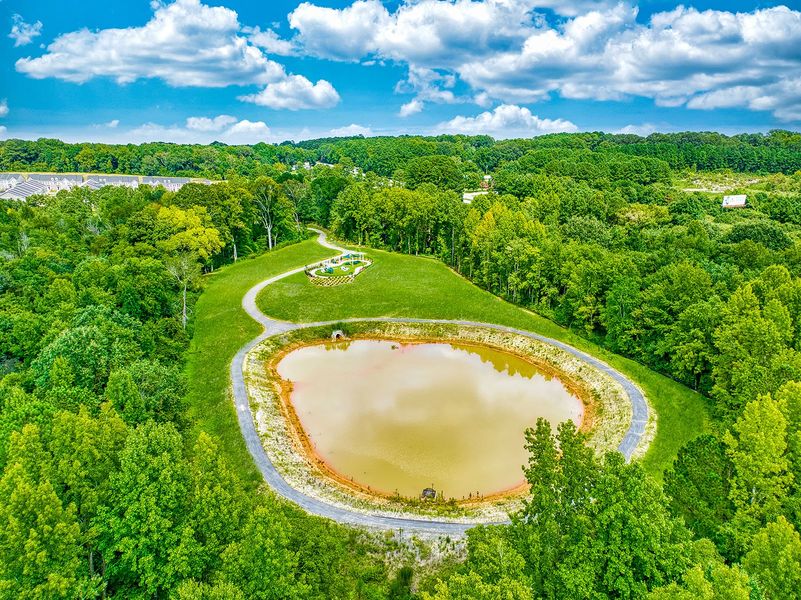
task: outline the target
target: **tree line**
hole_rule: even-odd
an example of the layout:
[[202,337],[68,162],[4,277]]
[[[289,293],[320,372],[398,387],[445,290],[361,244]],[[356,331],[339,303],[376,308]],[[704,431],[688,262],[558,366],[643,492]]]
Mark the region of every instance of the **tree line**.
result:
[[238,176],[252,177],[267,174],[276,164],[301,166],[305,163],[341,164],[347,171],[355,167],[386,177],[406,168],[409,162],[419,157],[446,156],[456,161],[465,173],[487,174],[536,150],[582,150],[597,153],[623,154],[659,159],[675,170],[684,169],[708,170],[729,169],[738,172],[751,172],[792,174],[801,169],[801,133],[777,130],[766,134],[745,134],[729,136],[711,132],[655,133],[645,137],[629,134],[586,133],[545,135],[534,138],[497,141],[488,136],[443,135],[432,137],[419,136],[326,138],[277,144],[260,143],[249,146],[231,146],[216,142],[211,145],[159,143],[117,145],[94,143],[69,144],[53,139],[30,141],[15,139],[0,141],[0,171],[92,172],[172,176],[191,176],[223,179]]

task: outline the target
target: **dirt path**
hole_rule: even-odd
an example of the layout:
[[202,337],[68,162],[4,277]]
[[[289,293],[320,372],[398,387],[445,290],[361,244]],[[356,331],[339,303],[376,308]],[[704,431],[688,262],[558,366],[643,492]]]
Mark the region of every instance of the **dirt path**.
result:
[[[230,370],[234,400],[240,429],[248,449],[264,479],[276,493],[312,514],[329,518],[342,523],[380,529],[393,529],[459,536],[474,525],[465,523],[410,517],[406,518],[364,513],[335,506],[309,496],[289,485],[278,472],[265,452],[258,434],[249,402],[243,371],[246,355],[266,338],[289,331],[346,322],[377,322],[451,324],[482,327],[521,335],[556,346],[581,359],[607,374],[622,385],[632,404],[632,419],[628,430],[618,449],[628,461],[643,436],[648,419],[648,405],[638,387],[620,372],[601,361],[565,343],[531,332],[499,325],[462,320],[450,320],[383,317],[342,319],[331,321],[299,324],[276,320],[264,315],[257,306],[256,298],[264,288],[279,280],[304,271],[305,265],[260,282],[243,296],[242,305],[247,314],[264,327],[263,333],[240,349],[232,361]],[[348,251],[328,241],[324,232],[314,229],[318,234],[318,244],[343,254]]]

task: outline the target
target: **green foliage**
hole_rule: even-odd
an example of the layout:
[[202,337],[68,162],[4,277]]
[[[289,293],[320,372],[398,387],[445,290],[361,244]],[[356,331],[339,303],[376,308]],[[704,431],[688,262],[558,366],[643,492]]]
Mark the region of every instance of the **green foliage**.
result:
[[638,465],[626,465],[618,454],[609,454],[601,462],[585,444],[586,440],[570,421],[561,424],[555,437],[548,422],[540,418],[535,429],[525,432],[530,459],[524,471],[531,487],[522,512],[512,515],[511,527],[481,528],[470,532],[465,573],[453,576],[439,585],[433,598],[467,598],[469,586],[475,588],[479,597],[523,598],[528,597],[559,598],[596,597],[623,598],[642,598],[652,589],[670,583],[682,573],[690,558],[687,531],[668,512],[666,499],[657,485],[647,477]]
[[756,578],[768,599],[777,599],[796,600],[801,597],[801,536],[785,518],[780,516],[776,521],[768,524],[754,537],[751,550],[744,558],[743,565]]
[[173,588],[183,578],[193,575],[197,569],[197,548],[192,537],[192,531],[185,518],[188,511],[189,472],[184,461],[181,437],[172,425],[155,424],[151,422],[140,426],[129,435],[120,454],[120,468],[110,479],[110,502],[100,512],[96,520],[100,533],[100,548],[104,555],[115,556],[116,560],[109,564],[106,571],[110,586],[125,588],[136,587],[151,595]]
[[670,508],[674,515],[682,518],[690,530],[699,538],[707,538],[713,541],[722,552],[725,547],[725,537],[720,530],[722,524],[726,523],[734,516],[734,505],[730,498],[731,487],[734,465],[726,453],[726,446],[712,435],[703,435],[685,445],[679,452],[672,468],[665,473],[664,489],[670,500]]
[[[801,317],[801,135],[778,131],[729,137],[712,133],[655,134],[646,138],[598,133],[560,134],[497,142],[486,136],[390,137],[330,139],[248,147],[226,146],[65,144],[56,140],[0,141],[0,169],[116,172],[227,178],[211,186],[190,184],[175,193],[159,188],[78,190],[1,204],[0,221],[0,598],[146,597],[209,598],[410,598],[418,584],[416,568],[387,569],[386,550],[364,535],[312,517],[255,490],[261,481],[242,442],[227,393],[229,360],[259,329],[239,307],[243,292],[265,278],[331,254],[310,241],[245,261],[239,260],[305,238],[304,222],[317,221],[345,240],[440,261],[370,251],[377,263],[350,286],[326,290],[307,285],[303,275],[284,279],[258,300],[270,315],[310,321],[388,315],[470,319],[526,328],[577,346],[623,370],[642,386],[658,416],[657,435],[641,464],[626,465],[615,455],[597,459],[568,425],[555,436],[545,423],[528,435],[530,496],[511,526],[478,528],[468,535],[467,560],[424,587],[424,598],[795,598],[801,563]],[[722,210],[718,193],[683,192],[675,170],[690,168],[686,181],[731,181],[750,197],[747,210]],[[491,173],[491,192],[465,204],[458,193],[477,185]],[[704,399],[648,367],[714,399],[716,420],[710,425]],[[774,172],[760,177],[696,171],[722,169]],[[655,480],[668,465],[664,496]],[[681,519],[699,541],[691,544]],[[716,435],[696,437],[711,426]]]
[[97,593],[98,582],[90,578],[81,559],[81,531],[76,518],[74,505],[63,506],[48,478],[46,453],[40,441],[38,428],[29,424],[19,433],[12,434],[12,456],[0,482],[0,597],[7,598],[39,599],[84,597]]
[[436,592],[433,594],[423,593],[423,600],[528,600],[531,596],[531,592],[523,583],[513,580],[505,580],[495,583],[489,583],[483,580],[479,574],[470,572],[466,575],[456,574],[446,582],[439,582],[436,587]]
[[464,178],[461,168],[450,157],[433,155],[434,156],[416,157],[405,164],[405,182],[409,188],[415,189],[426,183],[432,184],[438,188],[460,192],[464,189]]
[[220,567],[222,550],[238,539],[245,517],[251,507],[251,500],[244,492],[241,482],[230,469],[221,455],[218,447],[208,434],[201,433],[194,447],[190,464],[192,485],[191,500],[188,517],[196,536],[197,543],[203,548],[198,560],[202,561],[198,572],[207,575],[214,572]]
[[735,505],[736,513],[731,525],[737,549],[747,548],[747,540],[764,524],[780,515],[793,478],[786,455],[787,421],[778,402],[766,394],[749,403],[741,416],[724,436],[724,442],[734,467],[734,475],[731,480],[730,497]]
[[284,516],[273,506],[268,505],[257,507],[247,520],[240,540],[230,545],[223,554],[223,575],[229,582],[235,582],[248,598],[267,600],[305,598],[310,589],[303,583],[301,574],[296,572],[298,561],[298,554],[291,548],[289,535],[290,527]]
[[146,416],[143,399],[129,372],[125,370],[116,370],[110,374],[106,387],[105,394],[105,398],[123,417],[128,423],[134,425],[144,421]]
[[729,567],[719,562],[703,569],[699,566],[693,567],[683,575],[681,584],[673,583],[668,586],[656,589],[647,596],[648,600],[752,600],[752,587],[751,582],[747,574],[737,567]]
[[240,589],[233,584],[226,582],[216,583],[212,585],[192,580],[186,580],[179,585],[174,596],[179,600],[245,600],[246,597]]
[[736,224],[728,236],[728,241],[735,243],[741,242],[745,240],[750,240],[760,244],[772,250],[782,250],[792,245],[792,241],[780,225],[772,221],[763,221],[740,223]]
[[531,496],[521,514],[514,519],[512,530],[527,561],[535,594],[551,597],[583,597],[594,592],[614,597],[642,597],[647,590],[665,583],[675,577],[687,560],[686,529],[668,513],[666,499],[656,484],[646,476],[638,465],[626,465],[618,454],[608,454],[600,464],[570,421],[560,424],[557,437],[552,436],[548,423],[540,419],[536,429],[527,431],[527,445],[530,455],[526,476],[531,486]]

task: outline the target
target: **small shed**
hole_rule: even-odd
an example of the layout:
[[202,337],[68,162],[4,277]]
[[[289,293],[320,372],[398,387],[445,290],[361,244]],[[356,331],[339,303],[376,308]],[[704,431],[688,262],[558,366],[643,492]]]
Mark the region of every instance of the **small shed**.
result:
[[741,208],[746,206],[747,202],[747,197],[744,193],[740,195],[724,195],[722,202],[722,208]]

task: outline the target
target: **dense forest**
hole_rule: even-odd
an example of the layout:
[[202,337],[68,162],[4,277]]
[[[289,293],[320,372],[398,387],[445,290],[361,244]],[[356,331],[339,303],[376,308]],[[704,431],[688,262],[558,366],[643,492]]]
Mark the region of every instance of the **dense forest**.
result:
[[276,145],[261,143],[251,146],[230,146],[216,142],[209,145],[184,145],[165,143],[114,145],[89,143],[69,144],[53,139],[30,141],[11,139],[0,142],[0,171],[94,172],[170,176],[202,176],[218,179],[239,175],[254,176],[268,174],[272,164],[296,165],[319,162],[352,166],[387,177],[404,168],[411,159],[428,156],[447,156],[456,160],[465,174],[494,171],[504,163],[520,159],[526,153],[541,149],[567,149],[650,157],[665,161],[673,170],[691,168],[701,170],[730,169],[735,171],[792,174],[801,169],[801,133],[777,130],[767,134],[744,134],[730,137],[714,132],[700,133],[653,134],[645,138],[630,134],[587,133],[546,135],[530,139],[495,141],[489,136],[444,135],[436,137],[419,136],[331,138]]
[[[175,194],[160,188],[77,190],[2,205],[0,227],[0,598],[422,598],[436,600],[557,598],[742,599],[801,599],[801,134],[779,131],[767,135],[657,134],[647,137],[573,133],[497,142],[484,136],[325,139],[277,146],[71,145],[52,140],[0,142],[0,170],[102,171],[226,178],[216,185],[188,184]],[[614,452],[599,458],[584,445],[584,434],[564,424],[555,436],[545,421],[526,433],[530,495],[510,525],[471,529],[464,559],[424,575],[386,561],[387,541],[312,517],[244,484],[217,451],[218,440],[197,431],[187,413],[182,366],[193,329],[193,307],[208,271],[304,238],[312,221],[355,244],[436,257],[481,287],[699,390],[714,407],[711,431],[682,448],[672,468],[658,482]],[[747,175],[748,207],[723,210],[720,193],[683,189],[678,179],[719,168]],[[461,191],[478,187],[490,174],[491,190],[465,204]]]

